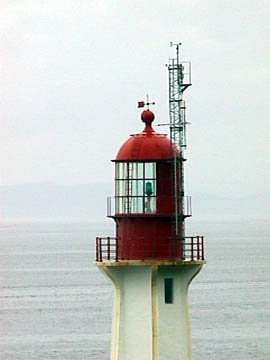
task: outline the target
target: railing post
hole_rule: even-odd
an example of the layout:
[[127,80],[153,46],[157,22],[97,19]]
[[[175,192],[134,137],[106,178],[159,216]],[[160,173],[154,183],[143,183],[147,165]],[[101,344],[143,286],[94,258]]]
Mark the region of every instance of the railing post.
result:
[[197,260],[200,260],[200,238],[201,237],[197,236]]
[[194,258],[194,237],[191,237],[191,260],[195,259]]
[[102,238],[99,238],[99,261],[102,262]]
[[108,217],[111,216],[111,210],[110,197],[107,197],[107,215]]
[[[126,251],[126,243],[127,242],[123,243],[123,238],[121,241],[122,245],[119,252],[119,241],[118,243],[118,250],[122,261],[123,259],[124,261],[124,251]],[[119,238],[117,239],[119,240]]]
[[115,256],[116,262],[118,262],[118,239],[116,236],[115,241],[115,253],[116,251]]
[[98,261],[98,237],[96,237],[96,261]]
[[107,260],[110,260],[110,237],[107,237]]
[[124,259],[123,257],[125,253],[125,257],[128,261],[129,259],[129,250],[131,242],[131,238],[127,238],[126,237],[127,241],[125,241],[124,246],[125,251],[122,254],[122,259]]
[[182,254],[182,260],[186,260],[187,250],[186,252],[186,247],[188,244],[189,243],[185,240],[189,238],[185,237],[182,237],[181,240],[181,245],[180,243]]
[[202,260],[204,260],[204,236],[201,236],[202,248]]

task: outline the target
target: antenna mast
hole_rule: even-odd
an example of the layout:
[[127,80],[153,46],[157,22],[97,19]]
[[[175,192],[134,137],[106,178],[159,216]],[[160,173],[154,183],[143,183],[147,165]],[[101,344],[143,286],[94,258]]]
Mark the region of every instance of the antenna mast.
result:
[[[184,220],[185,216],[184,199],[184,151],[186,148],[186,124],[187,124],[185,116],[185,102],[183,99],[183,93],[191,84],[191,62],[180,62],[179,50],[181,43],[175,44],[171,42],[170,45],[176,47],[176,57],[169,60],[168,68],[169,74],[169,100],[170,132],[170,136],[171,142],[177,146],[180,151],[180,155],[174,152],[173,163],[173,177],[174,199],[174,207],[175,211],[174,216],[174,236],[177,238],[181,232],[184,237]],[[180,176],[180,190],[179,188],[179,184],[177,180]]]

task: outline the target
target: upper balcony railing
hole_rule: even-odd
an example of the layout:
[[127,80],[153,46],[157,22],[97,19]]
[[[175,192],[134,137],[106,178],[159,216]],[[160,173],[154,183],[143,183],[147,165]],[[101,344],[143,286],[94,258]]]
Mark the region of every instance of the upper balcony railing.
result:
[[[120,250],[119,249],[119,239],[115,237],[96,237],[96,262],[102,262],[108,260],[113,260],[117,262],[120,260],[129,260],[129,258],[123,258]],[[180,243],[182,256],[181,256],[180,260],[187,261],[201,261],[205,260],[204,249],[204,236],[190,236],[188,237],[184,237]],[[149,250],[146,255],[144,247],[142,246],[142,250],[138,257],[138,260],[145,260],[150,259],[152,260],[157,258],[154,249],[151,257],[149,257]],[[127,239],[129,240],[125,242],[127,247],[133,248],[133,244],[135,240]],[[173,248],[171,243],[175,240],[171,239],[170,244],[166,243],[165,246]],[[176,260],[172,253],[170,258],[163,260]]]
[[118,261],[118,242],[116,237],[96,237],[96,261],[102,262],[104,260],[113,260]]
[[[175,197],[171,195],[167,195],[163,196],[123,196],[107,197],[107,216],[110,217],[118,215],[139,214],[144,214],[169,215],[173,215],[175,206],[174,201],[175,201]],[[180,196],[178,200],[180,209],[183,207],[183,213],[184,217],[188,217],[192,216],[192,211],[191,196],[183,196],[183,205],[182,207],[180,203]]]

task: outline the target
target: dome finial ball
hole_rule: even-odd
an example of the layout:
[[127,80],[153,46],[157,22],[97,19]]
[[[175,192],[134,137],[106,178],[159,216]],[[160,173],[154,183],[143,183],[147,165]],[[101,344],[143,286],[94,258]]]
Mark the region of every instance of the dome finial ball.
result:
[[152,111],[148,109],[149,110],[144,110],[141,115],[141,120],[146,124],[151,124],[154,120],[155,116],[153,112]]

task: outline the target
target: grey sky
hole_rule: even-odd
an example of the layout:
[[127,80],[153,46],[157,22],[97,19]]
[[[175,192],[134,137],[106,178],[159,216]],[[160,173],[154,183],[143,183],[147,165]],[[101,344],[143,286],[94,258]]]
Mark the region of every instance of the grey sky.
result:
[[[269,2],[248,0],[227,1],[187,0],[178,1],[82,0],[8,0],[0,3],[1,101],[0,121],[1,125],[1,181],[3,185],[33,182],[49,182],[64,184],[110,181],[113,177],[113,165],[108,161],[114,157],[119,147],[130,134],[141,130],[140,110],[136,108],[137,100],[144,99],[147,92],[155,102],[156,123],[168,122],[168,79],[165,65],[169,56],[173,56],[173,50],[169,48],[169,41],[182,42],[182,60],[192,60],[192,86],[186,93],[188,121],[192,123],[188,128],[187,173],[187,187],[190,192],[195,191],[246,195],[269,191],[270,176],[269,165],[269,141],[270,129],[266,116],[268,112],[269,70],[269,51],[268,47],[269,27]],[[156,131],[169,132],[163,126]]]

